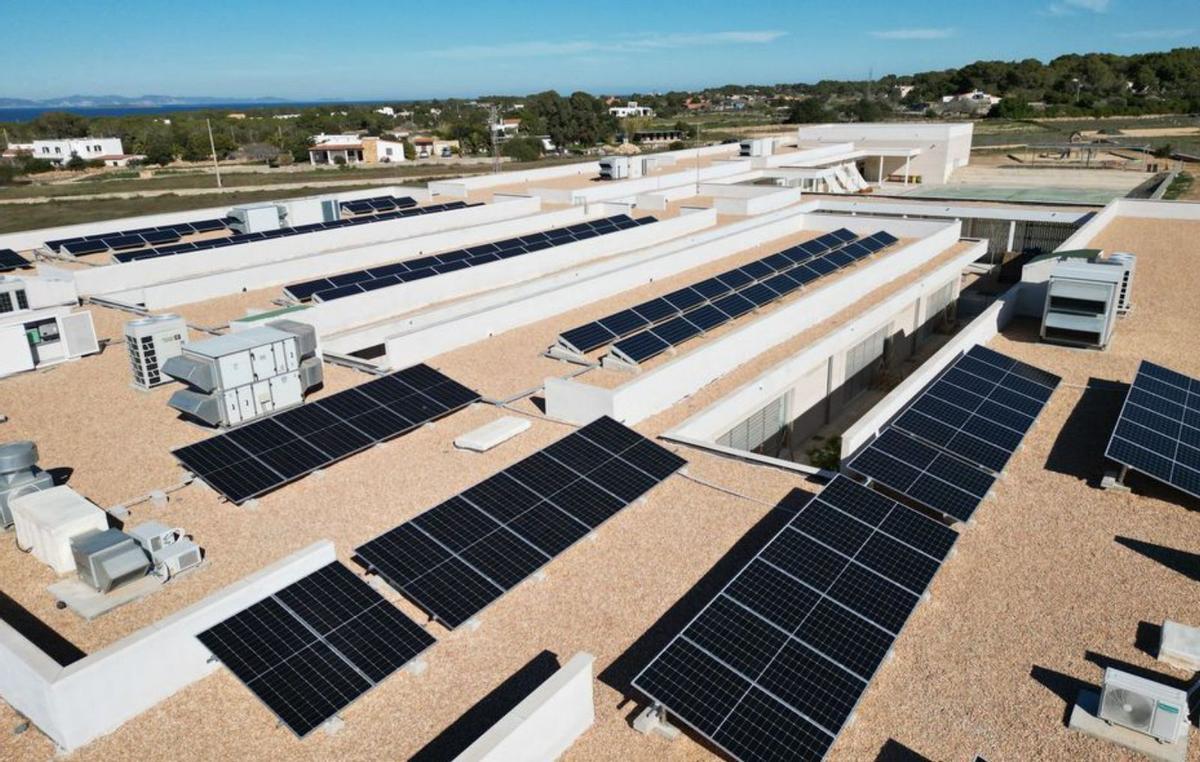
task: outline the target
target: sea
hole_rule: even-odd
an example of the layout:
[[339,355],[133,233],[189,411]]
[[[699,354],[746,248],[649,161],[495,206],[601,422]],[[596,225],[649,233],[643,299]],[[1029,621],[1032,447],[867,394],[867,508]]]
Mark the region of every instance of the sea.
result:
[[236,102],[183,105],[169,105],[146,107],[113,106],[109,107],[52,107],[0,108],[0,122],[28,122],[47,112],[67,112],[86,117],[108,117],[134,115],[155,115],[177,112],[211,110],[243,110],[267,108],[285,111],[297,111],[318,106],[327,106],[331,107],[380,103],[377,101],[335,102],[327,101],[314,102],[272,102],[240,103]]

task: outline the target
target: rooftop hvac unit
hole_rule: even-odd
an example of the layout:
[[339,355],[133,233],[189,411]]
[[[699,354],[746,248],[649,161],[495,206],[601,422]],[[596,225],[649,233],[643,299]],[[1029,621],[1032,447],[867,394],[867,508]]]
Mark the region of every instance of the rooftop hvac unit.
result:
[[128,533],[150,558],[156,573],[165,578],[170,578],[199,565],[203,559],[200,547],[193,541],[186,537],[182,529],[168,527],[160,522],[149,521],[132,528]]
[[316,341],[313,326],[292,321],[277,321],[272,324],[183,345],[181,354],[166,361],[162,372],[187,384],[189,388],[174,392],[168,405],[211,425],[230,426],[242,423],[302,403],[305,391],[322,382],[321,362],[315,357]]
[[1056,264],[1048,278],[1041,331],[1041,337],[1046,341],[1100,349],[1104,349],[1109,343],[1114,326],[1124,274],[1123,270],[1099,263],[1065,260]]
[[1119,725],[1151,736],[1163,743],[1170,743],[1179,739],[1188,715],[1187,693],[1182,690],[1163,685],[1113,668],[1106,668],[1099,706],[1099,717],[1107,723]]
[[1132,308],[1131,297],[1131,290],[1136,261],[1136,257],[1133,253],[1121,252],[1114,252],[1108,258],[1096,260],[1103,264],[1122,267],[1123,274],[1118,303],[1118,313],[1127,314]]
[[235,207],[231,209],[228,216],[234,221],[230,224],[230,228],[241,234],[272,231],[280,228],[281,209],[273,204],[258,204]]
[[93,531],[101,531],[108,528],[107,516],[105,512],[67,486],[56,486],[14,498],[9,502],[16,530],[17,545],[23,550],[31,551],[36,558],[50,566],[59,574],[65,574],[75,570],[74,557],[71,547],[72,538]]
[[162,315],[126,322],[124,333],[135,387],[147,390],[171,380],[163,376],[161,369],[165,362],[181,353],[183,343],[188,340],[188,331],[185,319],[177,315]]
[[9,529],[13,523],[10,501],[25,495],[44,490],[54,486],[53,479],[49,473],[37,468],[38,452],[35,443],[28,441],[17,441],[0,444],[0,529]]
[[601,180],[621,180],[641,176],[642,162],[627,156],[607,156],[599,160],[600,169],[599,174]]
[[74,537],[70,543],[75,566],[79,579],[99,593],[106,593],[123,584],[144,577],[150,568],[150,560],[132,536],[116,529],[105,529],[85,533]]
[[95,353],[100,351],[90,311],[70,313],[70,307],[60,306],[39,310],[19,311],[8,314],[0,314],[0,377],[14,373]]

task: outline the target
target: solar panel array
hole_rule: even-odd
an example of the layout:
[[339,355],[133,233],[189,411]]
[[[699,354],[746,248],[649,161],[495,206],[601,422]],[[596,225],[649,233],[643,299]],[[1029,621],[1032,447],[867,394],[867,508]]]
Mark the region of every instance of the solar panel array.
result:
[[224,230],[228,229],[231,219],[226,218],[178,223],[156,227],[148,227],[72,238],[47,241],[45,245],[53,251],[79,255],[165,244],[180,240],[183,235]]
[[417,202],[412,197],[399,197],[383,195],[379,196],[342,202],[339,207],[344,212],[356,215],[385,213],[400,209],[407,209],[417,206]]
[[982,501],[1040,413],[1059,382],[1058,377],[977,344],[949,365],[943,373],[916,395],[911,403],[870,445],[851,459],[846,467],[941,514],[962,521],[968,520]]
[[197,638],[297,735],[301,738],[430,647],[436,640],[348,569],[335,561],[199,634]]
[[605,416],[356,549],[356,555],[394,587],[449,628],[458,627],[685,464],[685,460]]
[[29,267],[30,263],[24,258],[11,249],[0,249],[0,272],[4,272],[22,268]]
[[840,475],[797,514],[633,680],[634,687],[732,756],[741,760],[823,759],[958,537],[953,530]]
[[1106,451],[1109,459],[1166,483],[1194,497],[1200,497],[1200,381],[1154,363],[1142,360],[1126,398]]
[[182,465],[233,503],[242,503],[385,440],[390,439],[479,400],[480,395],[422,363],[326,397],[252,422],[172,452]]
[[569,347],[603,345],[619,334],[625,336],[612,344],[611,353],[620,360],[633,364],[644,362],[690,339],[719,327],[745,314],[791,294],[811,282],[884,249],[899,240],[889,233],[880,232],[857,241],[851,233],[843,229],[761,259],[596,322],[575,329],[560,337],[560,342]]
[[418,258],[288,285],[284,290],[287,297],[300,301],[311,299],[323,302],[479,265],[612,233],[656,222],[656,218],[648,217],[637,219],[622,214],[569,226]]
[[257,241],[280,238],[368,223],[392,220],[466,208],[480,205],[457,201],[447,203],[418,207],[368,216],[302,225],[294,227],[282,227],[275,230],[248,233],[194,242],[190,242],[114,254],[113,258],[121,263],[207,250]]

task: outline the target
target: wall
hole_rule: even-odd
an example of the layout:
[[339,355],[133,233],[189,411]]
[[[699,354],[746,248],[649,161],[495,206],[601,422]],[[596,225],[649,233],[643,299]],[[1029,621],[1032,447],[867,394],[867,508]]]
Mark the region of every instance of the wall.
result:
[[[0,621],[0,694],[12,707],[29,718],[64,751],[70,751],[117,729],[125,722],[220,667],[209,661],[210,654],[195,635],[336,559],[333,544],[326,539],[297,552],[175,614],[165,618],[124,639],[65,668],[59,667],[7,624]],[[171,584],[187,584],[186,578]]]
[[[792,234],[800,230],[805,218],[802,210],[788,209],[777,213],[698,232],[686,237],[568,272],[558,274],[393,323],[386,343],[388,368],[402,368],[486,338],[552,316],[706,264],[755,246]],[[355,336],[355,349],[350,351],[336,341],[326,344],[335,351],[347,352],[370,346]],[[711,209],[697,214],[715,215]]]
[[[0,248],[10,248],[20,252],[41,247],[47,241],[96,234],[224,217],[233,206],[229,204],[206,208],[104,220],[77,224],[36,229],[0,235]],[[381,195],[405,195],[404,188],[397,186],[379,186],[362,190],[341,192],[330,192],[314,195],[307,198],[337,198],[344,201]]]
[[758,215],[779,209],[800,202],[802,192],[797,188],[780,188],[769,186],[728,186],[736,189],[750,188],[759,192],[752,194],[728,194],[722,192],[714,195],[714,207],[719,214],[741,216]]
[[[863,295],[887,284],[939,256],[958,241],[960,227],[959,223],[943,223],[904,221],[926,231],[921,240],[893,251],[833,284],[818,289],[730,333],[640,375],[615,389],[606,390],[611,398],[605,405],[616,419],[628,424],[634,424],[669,407],[742,364],[837,313]],[[575,398],[585,382],[573,381],[551,384],[547,378],[546,389],[547,415],[577,423],[585,423],[595,417],[589,409],[597,397],[592,391],[584,392],[582,401]],[[826,231],[842,226],[857,232],[875,232],[879,225],[863,228],[855,219],[824,215],[815,216],[807,223]],[[981,242],[942,269],[960,268],[980,254]],[[900,232],[889,224],[886,229],[901,237],[909,237],[911,232]]]
[[872,440],[878,431],[906,406],[913,395],[931,381],[958,355],[976,344],[987,342],[1009,323],[1015,314],[1022,284],[1016,284],[956,334],[941,348],[898,385],[865,415],[843,433],[841,456],[844,461]]
[[872,147],[881,148],[901,147],[920,148],[921,154],[912,160],[911,174],[920,174],[925,185],[945,184],[953,170],[968,163],[974,125],[967,123],[932,124],[920,123],[868,123],[840,125],[817,125],[800,127],[797,132],[798,141],[839,142],[853,141],[855,148],[870,154]]
[[509,712],[498,722],[456,758],[455,762],[549,762],[557,759],[594,723],[593,676],[594,655],[580,652]]
[[[506,259],[445,273],[433,278],[395,285],[317,305],[296,315],[294,319],[313,325],[322,339],[333,334],[442,301],[461,297],[542,276],[596,259],[662,242],[715,225],[715,215],[678,217],[643,226]],[[394,330],[381,326],[373,344],[381,343]]]
[[[487,235],[507,229],[506,222],[531,216],[541,208],[537,199],[527,199],[344,228],[297,237],[268,240],[167,257],[78,270],[42,266],[45,272],[71,273],[80,296],[105,295],[125,301],[142,302],[152,309],[194,302],[237,292],[405,258],[405,250],[416,256],[423,251],[454,248],[474,234]],[[300,246],[299,238],[313,238]]]

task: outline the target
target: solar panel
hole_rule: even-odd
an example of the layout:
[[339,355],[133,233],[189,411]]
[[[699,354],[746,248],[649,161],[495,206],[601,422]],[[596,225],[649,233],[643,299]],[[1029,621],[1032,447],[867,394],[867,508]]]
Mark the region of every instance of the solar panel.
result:
[[634,500],[682,467],[685,460],[611,419],[603,417],[356,549],[367,566],[449,628],[458,627]]
[[172,452],[182,465],[233,503],[240,503],[267,492],[379,442],[390,439],[478,400],[480,395],[427,366],[417,365],[307,404],[247,424]]
[[796,514],[633,680],[633,686],[736,759],[822,759],[834,741],[958,536],[950,529],[840,475]]
[[[651,324],[682,317],[692,320],[690,312],[707,300],[732,319],[794,291],[803,283],[813,280],[823,274],[797,265],[812,258],[814,252],[825,253],[845,245],[844,237],[852,241],[855,235],[844,230],[825,234],[809,241],[759,259],[632,308],[640,316]],[[647,327],[627,318],[625,310],[597,321],[611,336],[595,329],[594,324],[586,324],[560,334],[559,343],[569,351],[585,354],[614,341],[629,338]],[[623,359],[639,356],[646,360],[666,350],[665,346],[651,338],[641,337],[613,349]],[[716,327],[711,312],[704,317],[706,331]],[[827,261],[823,266],[829,271],[837,270],[837,265]],[[854,262],[854,255],[844,254],[843,264]],[[679,343],[667,339],[668,344]]]
[[960,521],[967,521],[992,488],[996,476],[936,448],[925,444],[898,429],[888,427],[873,442],[849,461],[848,468],[937,512]]
[[896,419],[892,425],[975,464],[996,473],[1001,472],[1038,416],[1059,381],[1058,377],[984,348],[977,346],[951,363],[943,373],[915,396],[912,402]]
[[0,249],[0,272],[3,272],[31,266],[29,262],[11,249]]
[[1200,382],[1168,368],[1143,360],[1131,385],[1106,450],[1106,457],[1122,465],[1152,477],[1195,497],[1200,497]]
[[424,651],[436,640],[340,563],[333,562],[197,635],[198,639],[298,736],[303,737]]
[[62,249],[75,256],[107,251],[109,247],[102,240],[92,240],[88,241],[79,241],[63,244]]
[[[532,236],[482,244],[464,249],[441,253],[434,256],[394,263],[395,267],[402,267],[410,273],[424,267],[432,267],[432,272],[422,273],[420,277],[427,277],[494,261],[596,236],[620,230],[615,226],[606,226],[600,231],[594,230],[589,223],[552,230],[544,233],[548,240],[538,243],[531,241]],[[364,270],[292,284],[285,287],[284,291],[290,298],[300,301],[312,298],[325,302],[362,292],[362,289],[341,290],[342,283],[336,283],[337,278],[352,278],[354,282],[364,283],[375,277],[373,273],[378,267]],[[322,284],[327,281],[335,281],[334,287],[314,287],[313,283]],[[626,215],[618,215],[608,220],[629,219]],[[417,279],[402,276],[400,281],[405,282]],[[656,218],[646,218],[652,221]]]

